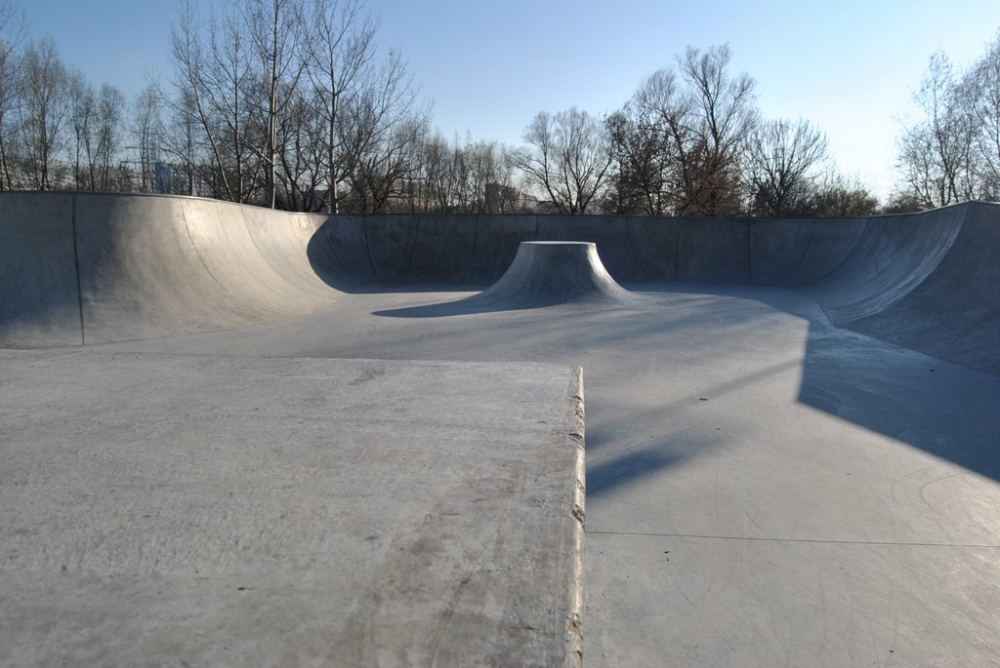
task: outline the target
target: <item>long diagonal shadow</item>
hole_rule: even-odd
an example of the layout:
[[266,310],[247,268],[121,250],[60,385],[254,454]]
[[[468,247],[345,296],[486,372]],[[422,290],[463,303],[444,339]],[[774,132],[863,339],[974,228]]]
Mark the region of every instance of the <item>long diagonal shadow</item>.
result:
[[[809,321],[798,398],[802,404],[909,445],[1000,482],[1000,378],[958,366],[866,336],[833,326],[816,307],[802,311],[802,296],[792,291],[745,288],[737,291],[740,298],[754,300]],[[623,316],[620,326],[591,330],[587,327],[590,314],[636,313],[631,307],[600,305],[558,309],[538,320],[538,329],[527,339],[519,323],[489,322],[489,326],[498,332],[512,326],[522,341],[556,346],[566,330],[585,337],[587,346],[603,347],[621,345],[671,332],[704,326],[704,309],[713,309],[712,294],[732,294],[732,290],[718,286],[706,288],[707,302],[694,304],[693,312],[667,324]],[[590,494],[601,494],[677,464],[689,455],[670,450],[646,448],[610,456],[607,461],[594,461],[590,468]],[[437,318],[460,315],[539,308],[547,304],[495,304],[473,296],[455,301],[376,312],[383,317]],[[644,294],[653,308],[665,308],[671,291],[692,286],[672,286],[662,294]],[[759,382],[757,377],[734,378],[732,385]],[[465,334],[456,331],[454,344],[461,347]],[[588,438],[588,449],[600,450],[600,443]]]
[[836,336],[812,323],[808,337],[798,401],[811,407],[909,445],[995,480],[1000,479],[1000,378],[985,373],[967,369],[906,349],[863,336],[837,330],[844,335]]

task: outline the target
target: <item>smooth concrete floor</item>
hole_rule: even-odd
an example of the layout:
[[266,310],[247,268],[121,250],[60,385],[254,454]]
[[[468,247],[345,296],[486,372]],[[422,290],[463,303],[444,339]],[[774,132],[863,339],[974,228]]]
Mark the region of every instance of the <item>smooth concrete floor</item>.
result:
[[230,355],[484,361],[534,361],[584,367],[587,420],[587,614],[584,625],[586,666],[1000,666],[1000,378],[963,368],[833,327],[813,300],[794,292],[765,287],[629,286],[646,294],[648,302],[623,306],[569,306],[447,315],[447,308],[412,308],[455,300],[471,293],[438,291],[354,294],[316,315],[250,329],[93,347],[98,350]]

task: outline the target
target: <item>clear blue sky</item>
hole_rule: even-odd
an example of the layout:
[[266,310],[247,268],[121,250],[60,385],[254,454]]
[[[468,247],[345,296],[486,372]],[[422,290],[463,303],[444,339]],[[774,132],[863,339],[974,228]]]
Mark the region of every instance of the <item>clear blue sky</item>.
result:
[[[574,106],[600,116],[623,105],[646,75],[668,64],[689,45],[703,48],[728,42],[734,54],[734,67],[757,79],[759,106],[767,117],[807,118],[828,134],[835,159],[845,172],[859,175],[884,196],[891,188],[899,122],[932,54],[941,49],[961,68],[977,58],[1000,29],[1000,0],[839,0],[835,2],[776,0],[682,0],[369,0],[368,7],[382,18],[378,44],[401,50],[425,98],[433,102],[435,125],[446,134],[520,144],[523,128],[538,111],[557,111]],[[130,96],[142,89],[144,74],[166,68],[167,36],[178,9],[172,0],[22,0],[32,36],[53,35],[64,61],[82,70],[93,83],[111,82]],[[214,0],[198,0],[208,8]]]

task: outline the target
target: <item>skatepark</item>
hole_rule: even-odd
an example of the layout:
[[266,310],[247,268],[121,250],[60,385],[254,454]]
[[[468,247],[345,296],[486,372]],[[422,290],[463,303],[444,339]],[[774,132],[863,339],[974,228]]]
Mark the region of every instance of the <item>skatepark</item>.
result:
[[334,216],[284,213],[196,198],[65,193],[2,193],[0,208],[0,665],[199,665],[972,666],[1000,661],[1000,205],[973,202],[918,214],[845,219],[777,220],[587,216]]

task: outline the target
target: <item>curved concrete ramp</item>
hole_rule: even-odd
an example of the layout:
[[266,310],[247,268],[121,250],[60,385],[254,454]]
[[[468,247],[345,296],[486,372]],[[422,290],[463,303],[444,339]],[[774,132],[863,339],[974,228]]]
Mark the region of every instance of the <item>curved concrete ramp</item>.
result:
[[76,256],[76,239],[73,217],[73,196],[52,193],[38,196],[3,194],[0,198],[0,297],[0,347],[36,347],[78,345],[82,343],[81,306]]
[[602,263],[595,244],[586,242],[535,241],[521,243],[514,260],[502,277],[492,286],[478,294],[456,301],[375,312],[376,315],[399,317],[438,317],[476,313],[537,308],[559,305],[641,305],[647,300],[631,293],[619,285],[609,274]]
[[570,303],[616,303],[634,301],[634,297],[617,283],[605,269],[594,243],[581,242],[537,241],[521,243],[514,261],[499,281],[478,296],[478,300],[500,306],[547,305]]
[[1000,205],[972,202],[919,214],[862,219],[857,239],[841,260],[819,279],[795,287],[816,299],[834,324],[948,361],[1000,375],[1000,242]]
[[866,317],[848,321],[833,321],[856,331],[972,368],[1000,375],[1000,204],[970,203],[940,211],[938,215],[952,215],[957,221],[954,233],[936,250],[937,262],[894,301]]
[[165,336],[248,326],[310,313],[332,303],[339,294],[322,281],[309,264],[305,247],[325,217],[279,212],[197,198],[87,194],[11,193],[0,198],[0,225],[6,241],[0,247],[0,347],[39,347],[88,344]]

